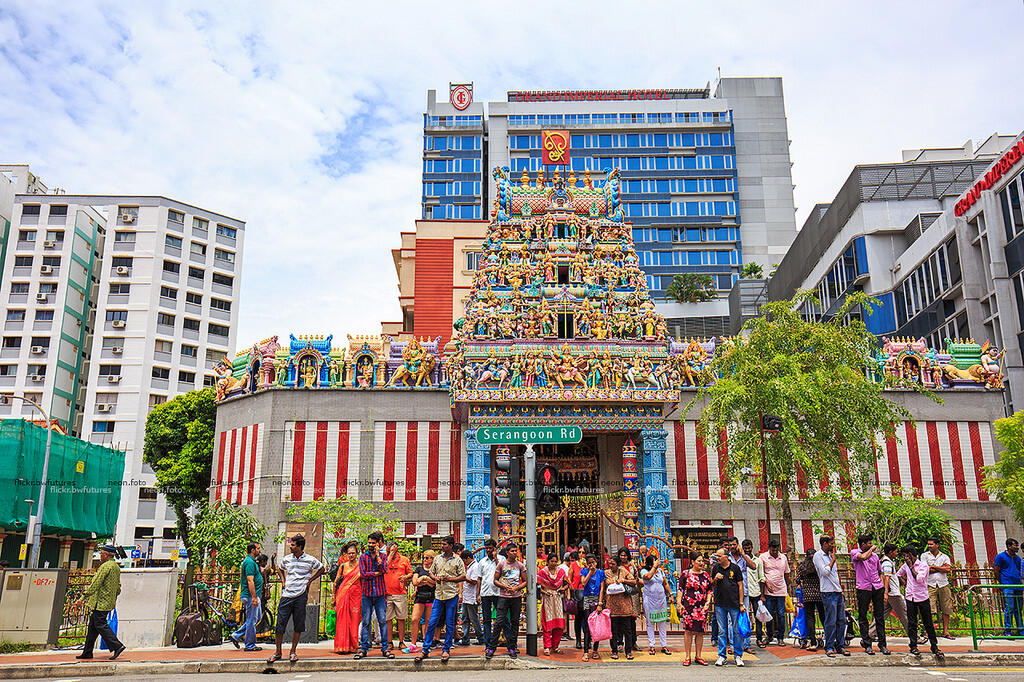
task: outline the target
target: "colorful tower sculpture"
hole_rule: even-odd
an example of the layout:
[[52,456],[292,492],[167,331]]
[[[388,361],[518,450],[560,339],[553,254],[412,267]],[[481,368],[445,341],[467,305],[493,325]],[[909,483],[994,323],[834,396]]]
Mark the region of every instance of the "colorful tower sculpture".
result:
[[[636,446],[631,439],[627,439],[622,451],[623,501],[623,517],[627,526],[637,527],[638,522],[640,506],[638,483],[637,450]],[[637,535],[633,533],[627,533],[625,539],[625,545],[635,556],[639,550],[639,540]]]

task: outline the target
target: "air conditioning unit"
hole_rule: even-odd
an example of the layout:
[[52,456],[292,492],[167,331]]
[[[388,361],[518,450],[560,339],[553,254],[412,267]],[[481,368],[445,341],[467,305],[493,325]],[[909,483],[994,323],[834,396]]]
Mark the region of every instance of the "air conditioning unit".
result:
[[49,265],[42,265],[40,269],[41,274],[52,274],[53,270],[53,267]]
[[30,379],[34,382],[39,383],[45,381],[45,375],[43,374],[32,374],[34,375],[30,375]]
[[126,266],[116,266],[116,275],[130,275],[130,268]]
[[116,355],[120,355],[123,351],[123,347],[120,347],[116,346],[111,348],[111,352]]
[[53,248],[57,245],[55,241],[45,240],[47,241],[43,241],[43,244],[44,248]]
[[108,383],[120,383],[122,377],[119,375],[108,375],[107,374],[106,379]]
[[97,404],[96,407],[97,412],[111,412],[112,404]]
[[122,213],[120,217],[123,223],[134,223],[135,219],[135,215],[131,213]]
[[125,321],[121,320],[116,320],[112,321],[112,327],[117,328],[124,328],[125,326]]
[[43,346],[32,346],[31,349],[31,353],[36,354],[40,354],[44,353],[47,349]]
[[35,299],[39,302],[44,302],[48,301],[48,295],[44,293],[38,293]]

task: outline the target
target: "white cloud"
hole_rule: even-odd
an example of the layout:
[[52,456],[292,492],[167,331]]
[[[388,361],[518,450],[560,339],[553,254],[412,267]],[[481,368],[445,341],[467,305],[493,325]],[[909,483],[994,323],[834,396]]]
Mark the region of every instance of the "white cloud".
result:
[[399,320],[391,250],[420,213],[421,117],[428,87],[443,93],[447,82],[473,80],[478,100],[501,100],[506,89],[562,87],[696,87],[714,79],[719,65],[726,76],[781,75],[784,79],[800,221],[814,203],[831,200],[855,163],[895,160],[903,147],[958,145],[968,138],[1024,129],[1024,108],[1016,74],[1024,60],[1021,42],[999,38],[997,27],[1020,23],[1021,4],[931,3],[926,7],[875,2],[780,10],[777,3],[719,4],[661,3],[483,4],[361,3],[44,3],[20,1],[0,7],[0,122],[5,162],[29,162],[46,181],[74,192],[163,194],[247,220],[239,343],[273,333],[363,333],[379,331],[379,320]]

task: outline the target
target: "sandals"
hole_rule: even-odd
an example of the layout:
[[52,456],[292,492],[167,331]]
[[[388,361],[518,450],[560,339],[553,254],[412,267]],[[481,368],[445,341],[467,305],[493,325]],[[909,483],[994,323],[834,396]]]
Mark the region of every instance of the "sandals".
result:
[[706,666],[709,664],[703,659],[698,657],[694,659],[695,663],[702,666]]
[[546,656],[550,656],[551,654],[551,650],[547,648],[544,648],[543,650],[543,654]]
[[612,654],[611,654],[610,658],[614,660],[618,660],[618,654],[614,653]]
[[649,655],[653,656],[656,653],[654,648],[652,646],[649,650]]
[[422,651],[421,651],[414,657],[413,661],[418,663],[421,662],[428,657],[428,654]]
[[289,662],[291,663],[295,663],[298,659],[298,658],[297,654],[293,653],[289,655]]
[[278,653],[276,653],[266,660],[268,664],[273,664],[273,663],[282,659],[282,654]]
[[394,659],[396,658],[395,654],[391,651],[389,650],[385,655],[386,658],[390,659]]
[[690,666],[691,664],[691,663],[690,659],[687,659],[683,661],[682,665],[685,666]]
[[563,653],[560,649],[556,648],[554,648],[553,650],[552,648],[552,653],[556,655],[559,655]]
[[367,652],[363,651],[359,651],[353,656],[353,660],[359,660],[367,656]]
[[632,653],[628,653],[626,656],[626,659],[629,660],[634,660],[634,657]]
[[661,647],[661,653],[671,656],[671,652],[668,649],[663,647],[662,649]]
[[590,660],[590,656],[589,653],[584,653],[582,659],[583,662],[586,662]]
[[449,652],[445,651],[446,652],[443,652],[440,658],[441,662],[446,662],[450,659],[450,655]]

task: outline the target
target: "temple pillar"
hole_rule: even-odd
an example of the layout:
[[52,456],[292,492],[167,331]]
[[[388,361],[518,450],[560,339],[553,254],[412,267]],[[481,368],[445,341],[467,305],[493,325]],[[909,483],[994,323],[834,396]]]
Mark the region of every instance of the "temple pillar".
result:
[[[625,525],[640,529],[641,525],[639,518],[640,507],[639,486],[639,479],[636,446],[631,439],[627,438],[622,451],[623,501],[623,520]],[[639,548],[639,538],[635,533],[625,532],[625,545],[634,556],[638,556]]]
[[70,566],[70,553],[72,545],[72,539],[68,538],[62,538],[59,543],[59,553],[57,567],[66,568]]
[[465,511],[465,545],[472,550],[480,546],[489,535],[492,509],[492,492],[490,486],[491,469],[490,464],[491,445],[481,444],[476,440],[476,427],[465,430],[467,450],[467,481]]
[[[644,525],[649,532],[669,536],[671,501],[667,480],[666,455],[666,443],[667,431],[663,428],[641,430],[643,450],[643,479]],[[668,547],[658,547],[663,557]],[[648,545],[653,544],[649,540]]]

